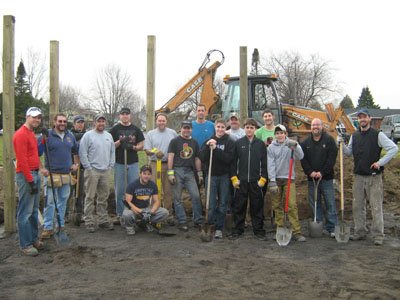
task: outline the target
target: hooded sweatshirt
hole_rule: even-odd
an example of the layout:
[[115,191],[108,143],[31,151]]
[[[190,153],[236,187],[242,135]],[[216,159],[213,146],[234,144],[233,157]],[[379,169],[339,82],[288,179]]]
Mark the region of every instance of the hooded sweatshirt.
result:
[[[268,176],[270,181],[276,181],[276,179],[289,179],[289,173],[291,154],[291,149],[285,145],[288,140],[287,136],[285,140],[281,145],[275,140],[271,143],[267,149],[268,167]],[[304,156],[301,146],[298,143],[294,153],[294,160],[301,160]],[[293,164],[292,169],[292,174],[291,179],[294,180],[295,178],[295,164]]]

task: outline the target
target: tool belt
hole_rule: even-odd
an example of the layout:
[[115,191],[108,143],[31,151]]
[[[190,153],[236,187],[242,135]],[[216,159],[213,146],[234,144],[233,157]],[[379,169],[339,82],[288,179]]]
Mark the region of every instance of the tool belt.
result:
[[[70,182],[70,174],[61,174],[53,173],[52,175],[54,188],[56,188],[60,187],[65,184],[69,184]],[[47,186],[51,188],[52,187],[50,175],[47,182]]]

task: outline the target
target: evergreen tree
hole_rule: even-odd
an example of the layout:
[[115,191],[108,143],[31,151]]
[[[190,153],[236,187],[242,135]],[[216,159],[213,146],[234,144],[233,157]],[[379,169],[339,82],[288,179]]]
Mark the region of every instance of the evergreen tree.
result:
[[27,76],[23,62],[24,61],[21,61],[18,67],[17,72],[15,79],[15,95],[18,96],[28,94],[30,94],[29,85],[28,81],[26,80],[26,76]]
[[354,105],[352,100],[350,96],[348,95],[346,95],[340,103],[340,105],[343,109],[348,108],[354,108]]
[[368,86],[362,89],[362,92],[359,98],[357,108],[365,108],[376,109],[380,109],[380,106],[374,103],[374,100],[370,91],[368,87]]

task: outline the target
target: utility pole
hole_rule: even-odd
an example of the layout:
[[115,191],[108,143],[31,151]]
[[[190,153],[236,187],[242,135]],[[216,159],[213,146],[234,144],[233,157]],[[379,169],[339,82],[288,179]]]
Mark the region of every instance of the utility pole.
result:
[[50,41],[50,107],[49,126],[51,129],[55,115],[59,112],[59,41]]
[[248,116],[248,85],[247,64],[247,46],[241,46],[240,49],[240,117],[243,123],[247,118]]
[[15,90],[14,67],[15,51],[14,53],[15,41],[15,20],[14,16],[6,15],[3,18],[3,64],[2,68],[3,72],[3,105],[2,109],[3,127],[3,184],[4,206],[4,231],[7,233],[16,232],[16,213],[15,180],[15,172],[12,160],[14,156],[12,140],[14,135],[15,117]]

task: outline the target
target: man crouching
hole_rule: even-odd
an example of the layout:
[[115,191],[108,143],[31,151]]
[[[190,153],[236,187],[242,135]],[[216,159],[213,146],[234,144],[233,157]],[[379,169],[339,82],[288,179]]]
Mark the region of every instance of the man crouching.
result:
[[[135,224],[143,225],[148,232],[153,230],[151,224],[155,224],[160,223],[168,218],[169,214],[168,210],[160,207],[160,203],[157,186],[154,182],[150,180],[152,173],[152,168],[148,165],[143,165],[140,170],[139,179],[132,182],[127,186],[125,197],[125,207],[121,219],[121,225],[126,228],[127,235],[135,235]],[[152,197],[152,204],[149,202]]]

